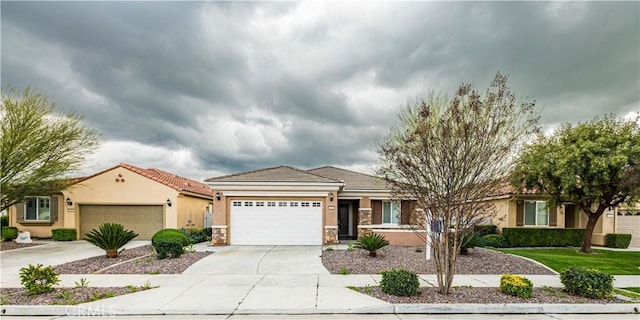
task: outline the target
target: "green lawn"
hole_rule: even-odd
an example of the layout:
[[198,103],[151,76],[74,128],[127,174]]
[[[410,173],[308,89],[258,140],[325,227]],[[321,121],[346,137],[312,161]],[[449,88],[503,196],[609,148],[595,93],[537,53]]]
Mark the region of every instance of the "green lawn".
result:
[[500,251],[526,257],[537,261],[545,265],[558,272],[572,266],[580,266],[585,268],[596,269],[611,275],[640,275],[640,252],[620,251],[593,249],[591,254],[579,253],[579,249],[575,248],[563,248],[559,249],[500,249]]
[[631,287],[627,288],[623,288],[623,289],[634,292],[640,294],[640,287]]

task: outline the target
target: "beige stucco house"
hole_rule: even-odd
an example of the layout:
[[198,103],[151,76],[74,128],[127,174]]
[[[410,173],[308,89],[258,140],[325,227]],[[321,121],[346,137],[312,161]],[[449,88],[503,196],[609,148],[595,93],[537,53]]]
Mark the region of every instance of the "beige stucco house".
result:
[[421,241],[412,230],[410,223],[410,216],[413,209],[413,201],[393,201],[390,193],[382,179],[373,176],[329,166],[306,170],[285,166],[276,167],[206,179],[205,182],[213,189],[214,201],[213,245],[309,245],[334,244],[342,240],[349,241],[364,233],[373,232],[384,235],[392,244],[405,245],[421,245]]
[[77,179],[75,183],[59,194],[47,195],[33,195],[9,209],[10,223],[22,231],[29,231],[34,237],[50,237],[52,228],[76,228],[80,239],[86,233],[105,222],[113,222],[120,223],[139,234],[136,240],[149,239],[157,231],[164,228],[203,228],[204,214],[211,210],[212,198],[211,189],[205,184],[156,169],[145,169],[123,163],[87,177]]
[[[510,184],[506,184],[492,197],[487,201],[492,201],[496,207],[497,213],[493,220],[493,224],[497,225],[499,230],[505,227],[521,227],[526,228],[530,227],[545,228],[585,228],[588,221],[587,215],[581,210],[577,209],[575,205],[570,203],[565,203],[558,207],[554,207],[548,204],[549,197],[534,191],[526,191],[518,193]],[[605,211],[598,221],[593,232],[592,245],[604,245],[604,236],[609,233],[627,233],[632,234],[632,241],[631,246],[640,247],[640,203],[630,207],[623,206]]]

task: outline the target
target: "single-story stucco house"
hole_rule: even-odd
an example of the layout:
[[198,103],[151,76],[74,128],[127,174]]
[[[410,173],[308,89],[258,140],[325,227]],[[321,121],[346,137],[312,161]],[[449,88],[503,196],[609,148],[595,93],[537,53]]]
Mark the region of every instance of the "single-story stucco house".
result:
[[203,228],[204,213],[211,211],[212,197],[211,189],[205,184],[157,169],[145,169],[122,163],[87,177],[76,179],[72,185],[60,193],[49,195],[32,195],[9,209],[10,223],[21,231],[29,231],[33,237],[51,237],[51,230],[57,228],[77,228],[79,238],[104,222],[120,223],[139,234],[136,240],[150,239],[155,232],[164,228]]
[[[570,203],[565,203],[558,207],[551,206],[548,202],[549,196],[530,190],[519,192],[509,183],[505,183],[488,201],[493,201],[497,211],[492,223],[498,226],[498,230],[507,227],[511,228],[515,227],[558,228],[586,228],[588,217],[582,210],[577,209],[575,205]],[[604,245],[604,236],[609,233],[627,233],[632,234],[632,241],[631,246],[640,247],[640,203],[632,207],[622,206],[612,209],[607,209],[597,222],[593,233],[592,244],[597,245]]]
[[352,240],[364,233],[373,232],[384,235],[393,245],[422,245],[421,241],[411,228],[411,214],[414,210],[414,201],[393,201],[390,192],[385,186],[385,182],[377,177],[335,167],[327,166],[308,170],[303,170],[288,166],[280,166],[207,179],[204,181],[213,189],[214,199],[213,245],[306,245],[335,244],[342,240]]

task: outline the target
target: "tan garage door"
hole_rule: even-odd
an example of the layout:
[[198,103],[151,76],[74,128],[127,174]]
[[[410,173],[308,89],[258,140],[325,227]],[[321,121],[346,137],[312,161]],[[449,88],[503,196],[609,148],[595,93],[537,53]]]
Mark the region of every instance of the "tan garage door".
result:
[[616,233],[624,233],[631,234],[632,236],[630,247],[640,247],[640,210],[636,212],[632,211],[628,212],[618,213],[616,225],[617,225]]
[[126,229],[132,230],[140,235],[133,240],[150,240],[154,233],[163,228],[163,206],[159,205],[155,206],[151,205],[80,205],[80,232],[81,236],[96,228],[101,224],[107,222],[123,224]]

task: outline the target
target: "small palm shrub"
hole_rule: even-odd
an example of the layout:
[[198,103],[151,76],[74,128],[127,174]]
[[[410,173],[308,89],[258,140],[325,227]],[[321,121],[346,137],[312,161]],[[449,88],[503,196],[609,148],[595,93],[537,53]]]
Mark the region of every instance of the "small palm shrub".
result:
[[190,244],[190,242],[187,236],[181,231],[180,230],[167,228],[168,229],[163,229],[159,231],[154,234],[151,240],[153,245],[154,243],[160,240],[166,240],[177,239],[181,241],[183,246],[186,246]]
[[505,237],[504,236],[497,234],[489,234],[482,237],[482,238],[484,242],[485,246],[496,248],[504,248],[508,247],[508,244]]
[[533,297],[533,283],[528,279],[524,277],[515,275],[507,274],[503,274],[500,280],[500,291],[506,294],[523,298],[527,299]]
[[30,266],[21,268],[19,274],[21,283],[28,295],[34,295],[53,291],[53,286],[60,282],[58,275],[55,271],[52,266],[43,267],[42,264],[33,265],[29,264]]
[[178,239],[161,239],[156,241],[153,245],[158,259],[164,259],[168,257],[177,258],[181,256],[183,252],[182,240]]
[[396,270],[381,271],[382,279],[380,283],[381,290],[385,293],[398,296],[412,296],[416,295],[419,285],[419,281],[416,273],[408,270],[400,269]]
[[369,255],[372,257],[376,257],[377,254],[376,251],[388,245],[389,245],[389,241],[386,240],[385,237],[379,234],[372,233],[360,236],[353,246],[356,248],[363,249],[369,251]]
[[571,294],[597,299],[608,297],[613,292],[613,276],[604,273],[598,270],[588,269],[580,267],[574,266],[565,270],[560,273],[560,279],[565,288],[565,290]]
[[114,223],[103,223],[96,229],[91,230],[89,233],[85,234],[85,239],[89,242],[106,251],[107,258],[114,258],[118,256],[118,249],[125,245],[139,235],[131,230],[126,230],[122,224]]

